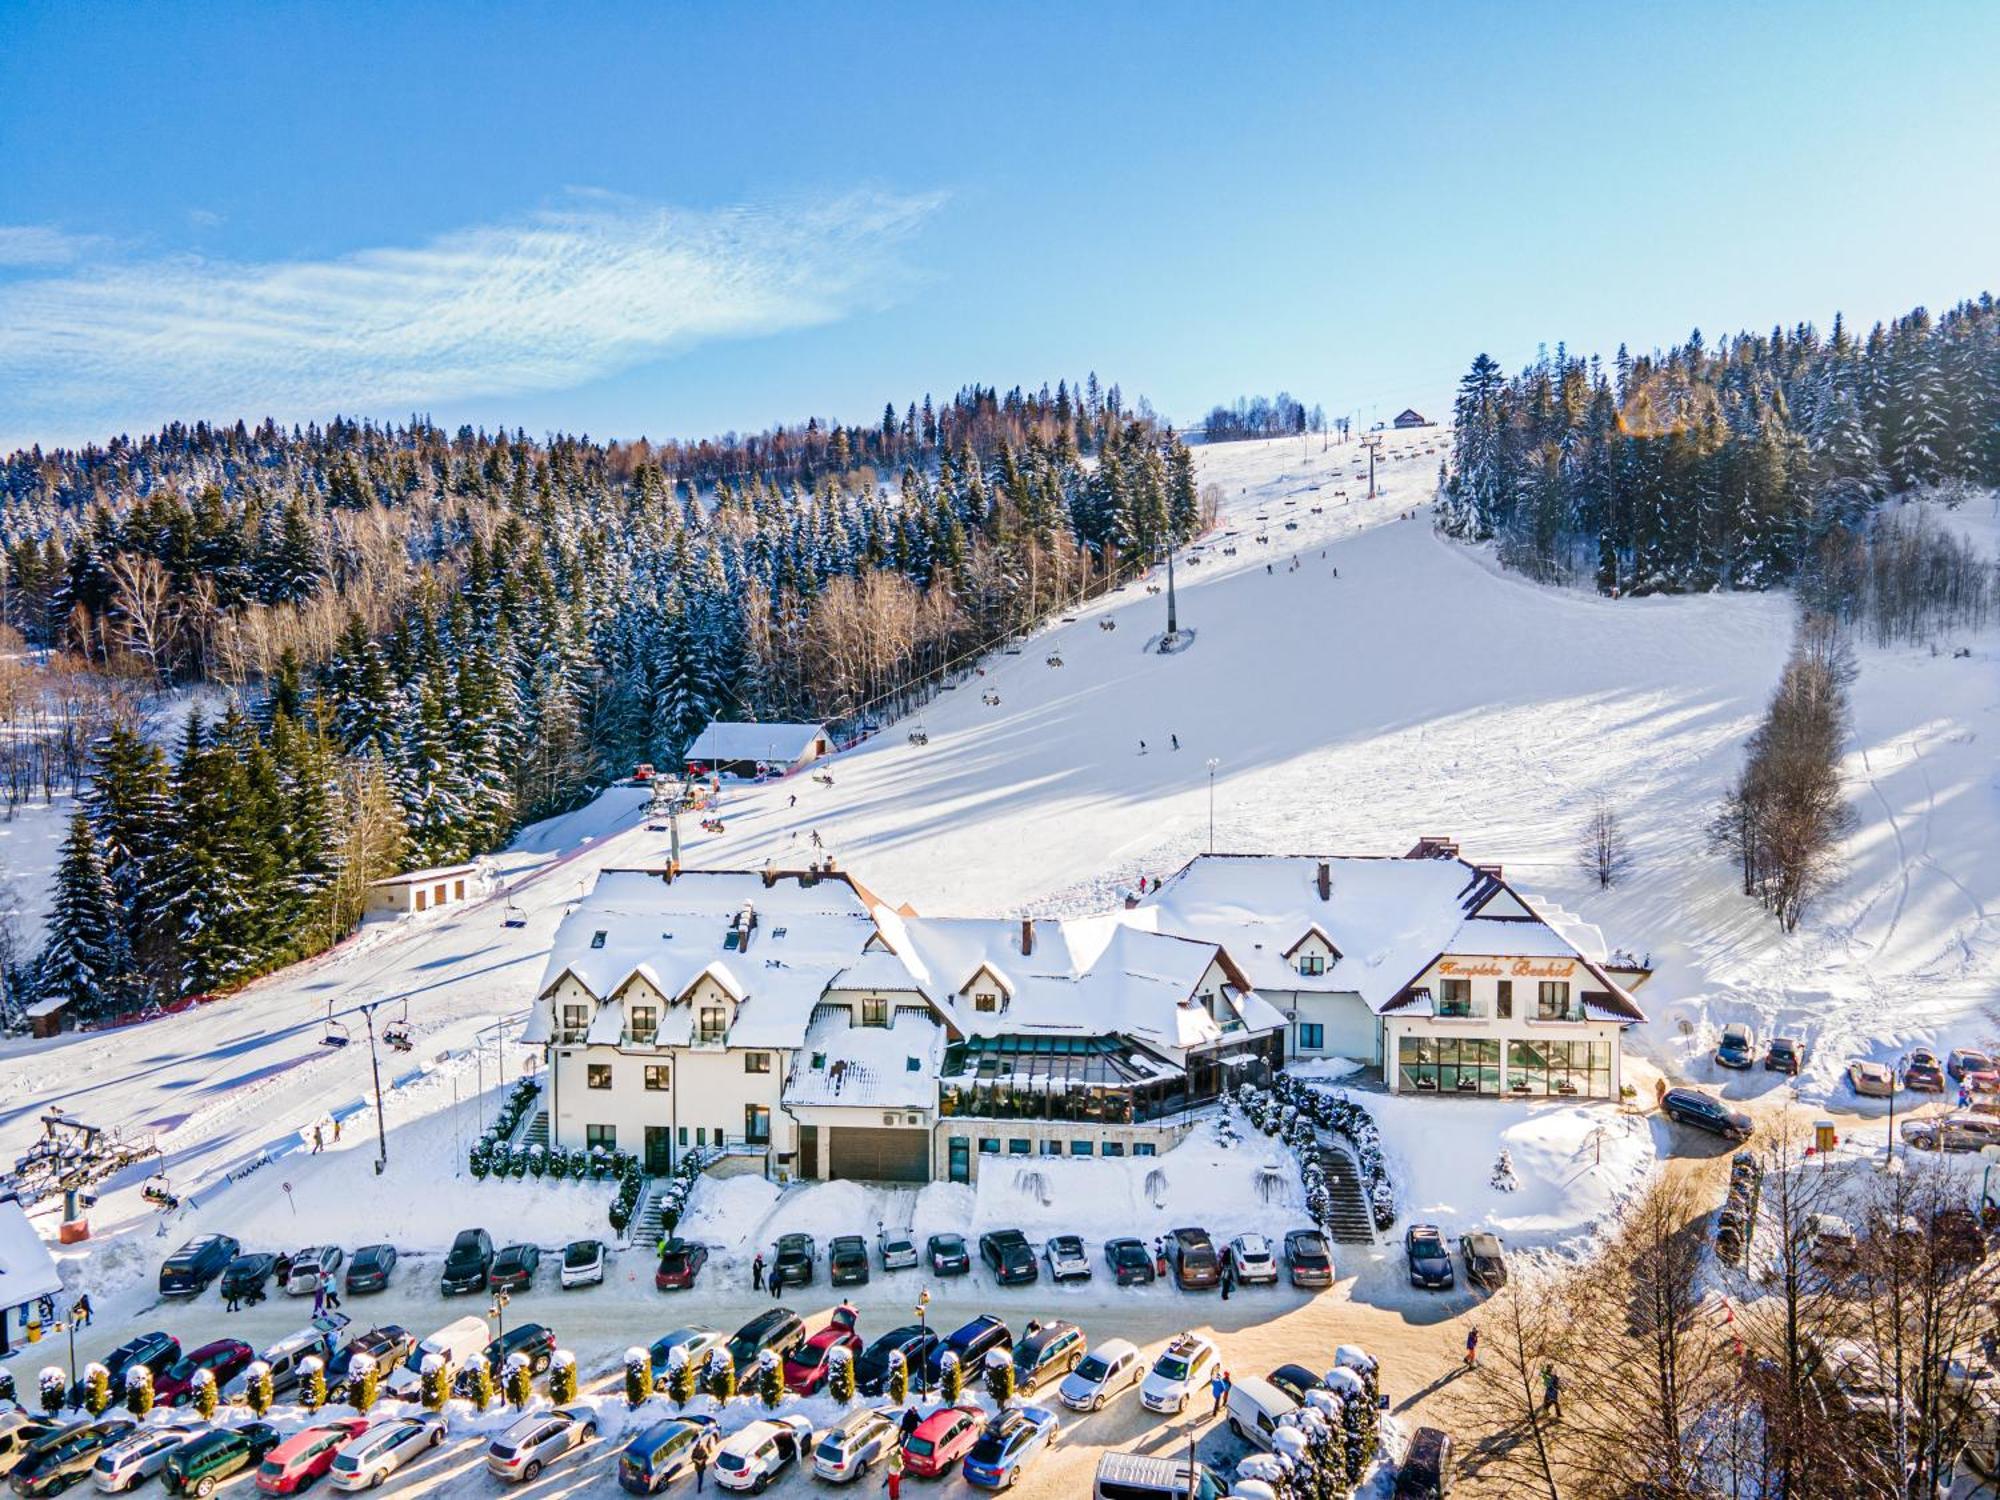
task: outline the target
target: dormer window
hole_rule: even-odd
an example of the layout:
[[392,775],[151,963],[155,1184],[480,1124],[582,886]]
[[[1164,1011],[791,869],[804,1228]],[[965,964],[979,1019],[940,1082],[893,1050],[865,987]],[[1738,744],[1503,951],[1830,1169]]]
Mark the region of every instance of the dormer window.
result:
[[889,1008],[887,998],[877,997],[866,997],[861,1000],[860,1011],[860,1024],[864,1026],[885,1027],[889,1025]]
[[606,930],[597,930],[592,935],[590,946],[593,950],[604,949],[606,942],[607,934]]
[[633,1006],[630,1011],[630,1032],[634,1039],[651,1038],[657,1030],[658,1020],[658,1012],[654,1006]]
[[1326,961],[1324,955],[1311,953],[1300,954],[1298,961],[1298,972],[1302,977],[1322,977],[1326,971]]
[[726,1031],[726,1012],[724,1007],[703,1005],[699,1011],[699,1039],[703,1041],[721,1041]]
[[975,997],[975,1009],[980,1012],[991,1013],[997,1012],[998,1008],[997,997],[991,992],[978,992]]

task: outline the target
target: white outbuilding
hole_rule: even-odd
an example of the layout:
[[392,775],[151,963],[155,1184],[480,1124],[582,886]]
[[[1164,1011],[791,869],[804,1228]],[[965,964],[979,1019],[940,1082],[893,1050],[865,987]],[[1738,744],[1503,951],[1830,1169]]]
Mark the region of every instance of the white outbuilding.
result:
[[470,863],[451,866],[414,870],[376,880],[368,886],[368,913],[404,914],[424,912],[438,907],[464,902],[475,893],[476,867]]
[[825,724],[711,721],[688,749],[684,760],[690,775],[721,774],[746,777],[787,772],[805,767],[831,753],[831,741]]

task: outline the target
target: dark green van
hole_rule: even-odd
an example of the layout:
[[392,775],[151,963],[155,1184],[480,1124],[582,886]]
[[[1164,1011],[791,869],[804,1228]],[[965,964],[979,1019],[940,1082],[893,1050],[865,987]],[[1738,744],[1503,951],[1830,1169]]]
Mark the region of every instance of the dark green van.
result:
[[161,1481],[168,1492],[174,1495],[208,1497],[223,1479],[256,1465],[282,1441],[283,1434],[265,1422],[251,1422],[239,1427],[209,1432],[184,1444],[169,1455],[161,1471]]

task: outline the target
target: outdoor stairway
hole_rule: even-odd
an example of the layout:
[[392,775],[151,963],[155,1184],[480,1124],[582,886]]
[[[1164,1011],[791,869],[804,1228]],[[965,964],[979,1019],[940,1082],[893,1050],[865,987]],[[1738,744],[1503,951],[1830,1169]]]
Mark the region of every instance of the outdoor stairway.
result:
[[1373,1245],[1375,1241],[1372,1215],[1356,1164],[1346,1148],[1323,1139],[1319,1146],[1320,1162],[1328,1183],[1331,1199],[1331,1216],[1328,1228],[1334,1242],[1342,1244]]
[[664,1235],[662,1195],[659,1191],[661,1179],[648,1178],[645,1183],[637,1213],[628,1228],[627,1244],[650,1247],[656,1245]]
[[537,1110],[530,1115],[526,1126],[519,1139],[518,1144],[529,1146],[539,1145],[545,1148],[549,1145],[549,1113],[545,1110]]

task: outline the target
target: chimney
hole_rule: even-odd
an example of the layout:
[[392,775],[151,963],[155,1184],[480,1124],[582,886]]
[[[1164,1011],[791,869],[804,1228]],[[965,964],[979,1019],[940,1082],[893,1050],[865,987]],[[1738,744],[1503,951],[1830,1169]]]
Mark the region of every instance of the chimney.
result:
[[1032,955],[1034,944],[1033,919],[1025,916],[1021,921],[1021,935],[1020,950],[1024,957]]
[[1503,879],[1503,866],[1496,864],[1482,864],[1474,867],[1478,873],[1487,876],[1496,881]]
[[1319,896],[1322,902],[1330,902],[1331,884],[1330,862],[1324,860],[1317,863],[1317,888]]

